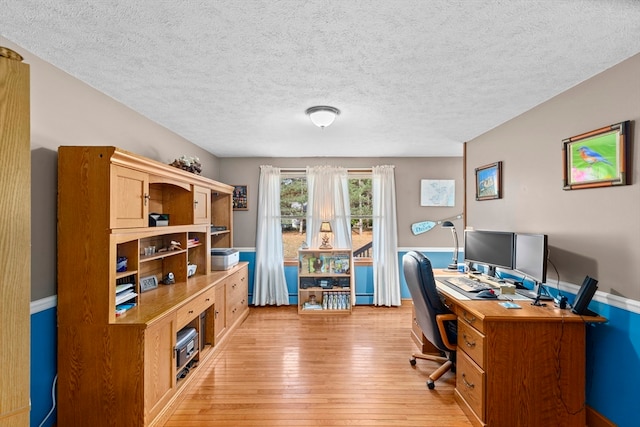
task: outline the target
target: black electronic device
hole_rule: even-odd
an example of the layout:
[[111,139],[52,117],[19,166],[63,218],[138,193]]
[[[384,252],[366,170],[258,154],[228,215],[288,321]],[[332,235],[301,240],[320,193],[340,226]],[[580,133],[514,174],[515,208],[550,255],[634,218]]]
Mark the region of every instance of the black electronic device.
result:
[[315,278],[306,277],[302,277],[300,280],[300,288],[305,289],[315,287],[317,286]]
[[589,310],[588,306],[592,299],[597,289],[598,280],[595,279],[588,276],[586,276],[577,294],[573,304],[572,312],[576,314],[594,316],[598,314]]
[[178,331],[176,341],[175,349],[176,357],[175,355],[176,365],[179,371],[197,354],[199,346],[198,345],[198,334],[195,328],[191,327],[186,327]]
[[482,230],[465,230],[464,249],[464,258],[466,263],[475,263],[484,265],[488,267],[488,276],[495,276],[495,268],[513,269],[515,246],[515,233],[511,232]]

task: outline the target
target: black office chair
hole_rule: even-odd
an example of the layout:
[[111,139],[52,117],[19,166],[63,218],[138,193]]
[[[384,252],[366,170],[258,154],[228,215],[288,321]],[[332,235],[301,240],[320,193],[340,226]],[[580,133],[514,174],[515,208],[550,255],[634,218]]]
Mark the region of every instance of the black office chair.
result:
[[414,353],[410,362],[415,367],[417,358],[442,362],[441,366],[429,376],[427,383],[428,389],[434,389],[436,380],[449,370],[455,373],[455,362],[457,335],[457,317],[443,303],[437,291],[431,264],[428,258],[416,251],[410,251],[403,256],[403,268],[406,281],[414,303],[416,320],[424,335],[441,353],[440,355],[432,354]]

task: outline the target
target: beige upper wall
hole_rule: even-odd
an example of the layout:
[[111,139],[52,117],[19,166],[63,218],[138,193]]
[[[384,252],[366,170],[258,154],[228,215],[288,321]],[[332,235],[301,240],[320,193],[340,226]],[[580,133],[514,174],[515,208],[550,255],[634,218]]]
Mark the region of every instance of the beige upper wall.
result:
[[17,45],[0,36],[0,46],[5,46],[21,54],[31,70],[31,108],[32,232],[32,268],[31,299],[36,300],[56,294],[56,236],[57,148],[62,145],[106,145],[119,147],[164,163],[168,163],[183,155],[199,157],[203,165],[203,175],[217,180],[219,169],[217,158],[181,137],[44,61]]
[[[166,163],[182,155],[199,156],[203,165],[203,176],[233,184],[248,184],[250,193],[250,210],[234,212],[235,247],[255,247],[257,185],[260,164],[271,164],[283,167],[304,167],[308,165],[333,164],[349,167],[367,167],[383,164],[395,164],[398,197],[399,245],[404,246],[429,247],[452,247],[450,234],[447,230],[435,229],[419,236],[412,236],[409,227],[412,222],[444,218],[463,212],[462,158],[414,159],[345,158],[281,159],[219,159],[172,132],[37,57],[5,38],[0,37],[0,45],[14,50],[22,55],[31,70],[32,247],[32,301],[56,294],[56,240],[57,148],[62,145],[112,145]],[[456,208],[419,207],[420,179],[456,179]],[[456,224],[461,230],[462,222],[457,220]]]
[[[545,233],[549,235],[550,259],[558,269],[562,280],[579,285],[587,274],[599,280],[599,290],[640,301],[640,187],[638,183],[640,152],[637,148],[640,133],[638,125],[640,118],[640,53],[487,133],[467,143],[467,225],[478,228]],[[625,120],[631,120],[631,186],[564,191],[562,183],[562,163],[561,148],[563,139]],[[504,198],[497,200],[475,201],[474,185],[475,168],[496,161],[503,161],[503,180]],[[550,265],[548,283],[555,284],[556,274]]]
[[[220,167],[221,180],[232,185],[249,185],[249,211],[234,211],[234,245],[238,247],[255,247],[255,241],[257,221],[257,202],[260,165],[270,165],[282,168],[303,168],[310,166],[326,164],[351,168],[361,168],[379,165],[395,165],[398,226],[398,243],[400,247],[442,247],[451,248],[453,243],[450,231],[437,227],[426,233],[416,236],[412,235],[410,227],[412,223],[427,220],[439,220],[463,213],[464,194],[462,158],[445,157],[441,158],[406,158],[223,158]],[[420,207],[420,179],[452,179],[456,181],[456,198],[455,207]],[[463,221],[458,219],[454,223],[459,230],[463,230]]]

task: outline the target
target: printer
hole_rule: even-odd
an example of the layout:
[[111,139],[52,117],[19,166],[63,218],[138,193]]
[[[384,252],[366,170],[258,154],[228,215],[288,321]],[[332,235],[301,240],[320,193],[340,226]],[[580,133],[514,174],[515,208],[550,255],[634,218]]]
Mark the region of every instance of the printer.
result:
[[211,248],[211,270],[225,270],[229,269],[238,264],[239,260],[239,253],[237,250],[229,248]]
[[177,372],[180,373],[181,371],[193,357],[197,354],[199,346],[198,345],[198,335],[196,329],[192,327],[186,327],[178,331],[175,349],[176,354]]

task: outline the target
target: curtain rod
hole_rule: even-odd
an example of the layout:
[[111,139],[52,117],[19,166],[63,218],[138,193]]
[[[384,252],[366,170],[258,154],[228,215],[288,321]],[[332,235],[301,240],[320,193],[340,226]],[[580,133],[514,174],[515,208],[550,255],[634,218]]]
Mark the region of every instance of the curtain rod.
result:
[[[282,168],[279,170],[283,173],[302,173],[306,172],[306,168]],[[370,168],[347,168],[348,173],[349,172],[372,172],[372,167],[368,167]]]

